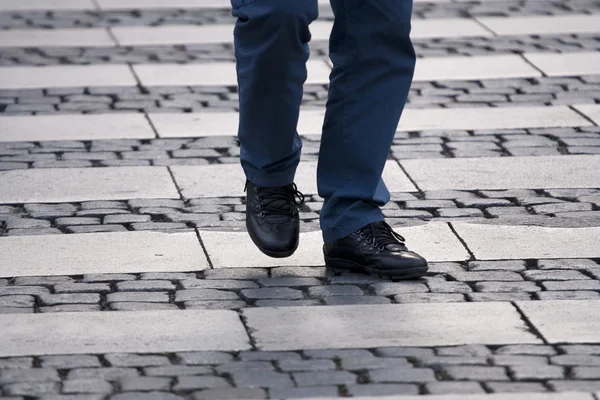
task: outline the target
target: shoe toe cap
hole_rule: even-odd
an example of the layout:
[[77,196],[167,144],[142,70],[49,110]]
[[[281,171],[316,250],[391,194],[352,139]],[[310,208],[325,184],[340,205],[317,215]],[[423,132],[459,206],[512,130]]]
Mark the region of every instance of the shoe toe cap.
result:
[[380,266],[382,270],[392,271],[397,270],[428,270],[428,264],[425,258],[414,252],[406,250],[398,252],[395,252],[384,259]]

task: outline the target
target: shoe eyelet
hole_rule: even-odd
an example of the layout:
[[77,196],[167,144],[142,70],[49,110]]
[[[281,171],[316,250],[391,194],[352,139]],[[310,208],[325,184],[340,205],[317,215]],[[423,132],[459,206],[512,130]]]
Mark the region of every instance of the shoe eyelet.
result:
[[260,217],[263,218],[266,216],[265,212],[263,211],[262,210],[259,214]]
[[260,204],[256,204],[255,207],[258,211],[259,210],[261,209],[261,205]]

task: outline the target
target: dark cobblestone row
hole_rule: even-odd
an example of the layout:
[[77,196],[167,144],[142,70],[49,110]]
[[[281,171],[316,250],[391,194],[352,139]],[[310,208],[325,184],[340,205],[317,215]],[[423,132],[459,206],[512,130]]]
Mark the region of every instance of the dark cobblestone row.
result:
[[398,395],[409,394],[472,394],[518,392],[586,391],[598,390],[600,345],[518,345],[496,346],[470,345],[465,346],[429,348],[397,347],[363,349],[333,349],[278,352],[248,351],[233,353],[204,351],[161,354],[101,354],[0,358],[0,395],[34,399],[61,398],[52,396],[84,396],[65,399],[124,400],[142,399],[194,400],[251,398],[256,399],[279,398]]
[[[179,200],[150,199],[123,201],[96,201],[76,203],[0,205],[0,236],[15,235],[104,232],[133,230],[178,231],[198,228],[243,229],[245,225],[245,207],[243,197]],[[421,193],[395,193],[382,211],[389,222],[397,226],[422,221],[472,221],[516,224],[571,227],[600,225],[600,189],[559,190],[459,191],[450,190],[428,191]],[[308,196],[305,203],[301,208],[300,217],[303,222],[302,229],[308,231],[317,229],[322,199],[316,196]]]
[[[238,109],[238,95],[236,86],[196,86],[192,87],[181,86],[177,87],[108,87],[0,90],[0,113],[6,115],[34,115],[65,113],[164,112],[234,111]],[[443,81],[413,82],[407,104],[407,108],[512,107],[552,105],[589,104],[600,103],[600,75],[590,75],[579,77],[549,77],[472,81]],[[304,85],[303,107],[321,107],[326,105],[328,85]]]
[[[82,141],[5,142],[0,144],[0,170],[8,170],[34,168],[140,166],[198,165],[238,163],[240,148],[235,136],[212,136],[200,138],[134,140],[130,139]],[[390,159],[401,160],[419,158],[445,158],[556,155],[567,154],[598,154],[600,150],[600,127],[583,127],[579,128],[561,128],[476,131],[441,131],[397,132],[390,151]],[[563,212],[591,211],[590,205],[559,205],[525,204],[537,213],[544,214]],[[302,153],[305,161],[314,160],[319,156],[320,135],[305,135]],[[514,205],[506,200],[478,200],[461,204],[465,208],[497,207]],[[440,202],[428,206],[428,203],[418,203],[416,209],[447,208]],[[447,217],[468,215],[455,215],[447,210]],[[479,216],[478,212],[473,210],[475,216]]]
[[[412,281],[397,281],[356,274],[333,274],[320,267],[239,268],[183,273],[102,274],[76,276],[36,277],[19,277],[5,280],[0,285],[0,313],[39,313],[77,311],[124,311],[176,309],[237,309],[251,307],[409,303],[502,301],[564,299],[600,299],[600,260],[586,259],[558,260],[473,261],[462,263],[432,263],[427,277]],[[360,364],[364,361],[353,360],[349,365]]]
[[[155,25],[178,24],[219,24],[230,23],[234,20],[229,9],[193,9],[183,10],[179,9],[153,10],[149,9],[125,11],[29,11],[25,12],[17,11],[0,13],[0,29],[17,28],[54,28],[87,27]],[[439,18],[481,16],[563,15],[589,13],[600,8],[597,0],[566,0],[536,1],[510,0],[506,1],[487,1],[483,3],[471,2],[446,2],[414,3],[414,18]],[[333,16],[330,8],[326,6],[320,6],[320,18],[329,18]]]
[[[71,233],[108,232],[132,230],[179,231],[197,228],[244,229],[245,211],[244,199],[240,197],[178,200],[151,199],[123,201],[96,201],[76,203],[0,205],[0,236]],[[524,190],[501,191],[463,191],[445,190],[420,193],[396,193],[382,211],[389,222],[398,226],[423,221],[469,221],[550,226],[561,227],[600,226],[600,189]],[[308,231],[317,229],[322,199],[316,196],[308,196],[300,211],[300,217],[303,222],[302,229]]]
[[182,25],[229,24],[235,21],[231,14],[231,9],[181,9],[159,10],[145,9],[143,10],[121,11],[22,11],[0,12],[0,29],[33,28],[51,29],[56,28],[80,28],[122,26],[151,26],[173,24]]
[[91,65],[131,63],[135,64],[146,63],[175,63],[213,61],[235,61],[233,48],[231,44],[203,44],[201,45],[155,46],[123,47],[88,47],[84,48],[70,47],[30,48],[0,48],[0,66],[37,65],[35,66],[54,65]]
[[[0,55],[0,66],[70,64],[74,65],[95,64],[200,62],[205,61],[235,61],[234,52],[231,44],[192,44],[172,46],[100,47],[81,48],[69,47],[35,48],[2,48]],[[560,35],[525,36],[497,36],[493,37],[418,39],[413,41],[418,57],[443,56],[462,56],[510,54],[541,51],[558,53],[584,51],[598,51],[600,47],[600,36],[592,34],[585,35],[566,34]],[[328,57],[328,41],[313,40],[310,45],[312,58]]]

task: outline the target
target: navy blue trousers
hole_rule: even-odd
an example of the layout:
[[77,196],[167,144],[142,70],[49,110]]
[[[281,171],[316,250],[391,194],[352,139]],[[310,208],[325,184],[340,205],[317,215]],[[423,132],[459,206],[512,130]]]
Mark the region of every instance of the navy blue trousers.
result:
[[[335,20],[330,38],[330,57],[333,63],[321,141],[317,173],[318,193],[325,200],[320,220],[325,242],[335,241],[370,223],[384,220],[380,207],[389,201],[389,193],[381,177],[389,151],[412,81],[415,63],[415,53],[409,37],[412,0],[331,0]],[[282,186],[292,183],[300,158],[302,143],[296,130],[304,83],[307,77],[306,62],[309,56],[310,23],[318,17],[318,0],[231,0],[236,21],[234,40],[239,89],[240,111],[239,139],[241,146],[241,162],[247,178],[258,186]]]

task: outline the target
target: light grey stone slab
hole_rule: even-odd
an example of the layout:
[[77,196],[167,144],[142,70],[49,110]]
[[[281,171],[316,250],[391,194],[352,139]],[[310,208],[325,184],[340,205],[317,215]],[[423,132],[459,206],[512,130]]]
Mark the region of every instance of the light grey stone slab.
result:
[[[132,67],[144,86],[183,86],[206,85],[212,85],[237,86],[237,79],[235,63],[231,62],[215,62],[211,63],[177,64],[139,64]],[[330,67],[325,61],[315,60],[308,60],[307,65],[308,73],[307,84],[320,84],[327,83],[329,79]]]
[[[201,238],[214,268],[241,267],[311,266],[320,266],[324,264],[322,249],[323,241],[320,231],[301,233],[299,248],[292,257],[281,259],[276,259],[266,256],[259,251],[253,243],[246,232],[232,232],[200,231]],[[463,261],[469,259],[469,254],[446,223],[430,223],[415,226],[396,228],[397,232],[404,236],[408,247],[422,255],[430,262],[453,261]]]
[[580,14],[582,15],[555,15],[551,16],[495,17],[481,17],[476,19],[482,24],[498,35],[519,35],[550,34],[555,35],[563,33],[567,34],[590,33],[595,33],[600,31],[600,14],[588,15]]
[[232,136],[237,134],[239,122],[239,114],[236,112],[212,112],[208,113],[150,113],[149,117],[159,136],[164,138],[183,137],[195,137],[216,136],[223,135]]
[[573,76],[598,74],[600,62],[600,52],[570,52],[568,53],[525,53],[524,57],[541,70],[548,76]]
[[585,115],[592,120],[597,124],[600,125],[600,105],[590,104],[588,105],[580,105],[572,106],[576,109]]
[[[465,108],[441,109],[405,109],[397,131],[440,130],[509,129],[526,128],[569,127],[589,126],[593,124],[566,106],[548,106],[544,107]],[[239,114],[235,112],[213,112],[211,113],[151,113],[149,116],[160,137],[199,137],[223,135],[236,135],[239,122]],[[321,134],[325,110],[301,109],[297,130],[301,134]],[[581,106],[593,111],[594,105]]]
[[492,55],[490,56],[477,56],[467,57],[459,56],[418,58],[414,78],[415,81],[450,80],[470,80],[512,78],[538,77],[542,74],[530,65],[518,55]]
[[[233,25],[215,25],[192,26],[188,25],[174,26],[136,26],[114,27],[110,29],[121,46],[152,45],[203,44],[210,43],[233,43]],[[492,36],[491,32],[472,19],[460,18],[453,18],[424,20],[419,19],[412,22],[411,36],[416,39],[439,37],[447,37]],[[332,22],[326,21],[315,21],[310,25],[311,41],[328,40],[333,26]]]
[[235,312],[226,310],[189,310],[183,311],[91,312],[33,314],[18,314],[0,315],[0,324],[3,338],[0,342],[0,356],[5,357],[29,355],[111,353],[152,353],[211,350],[230,351],[246,350],[251,348],[244,326]]
[[366,348],[392,346],[445,346],[469,344],[481,344],[542,343],[540,339],[529,333],[517,310],[511,304],[491,303],[372,305],[315,307],[263,308],[247,309],[243,312],[257,347],[261,350],[283,350],[345,348]]
[[572,228],[562,228],[531,226],[516,226],[458,223],[453,223],[456,232],[462,238],[478,260],[527,259],[558,258],[593,258],[600,257],[600,227]]
[[447,130],[506,129],[531,128],[590,126],[590,122],[566,106],[549,106],[547,107],[513,107],[491,108],[463,108],[441,109],[405,109],[398,127],[398,131],[426,130],[431,129],[436,130],[440,129]]
[[594,300],[557,300],[555,301],[523,302],[517,303],[520,308],[531,322],[549,343],[596,343],[600,341],[600,321],[598,318],[600,311],[600,301]]
[[[460,394],[438,395],[416,396],[408,396],[404,395],[392,396],[378,396],[374,397],[370,396],[365,397],[361,396],[352,398],[356,400],[445,400],[594,400],[593,394],[580,392],[562,392],[560,393],[504,393],[482,394]],[[335,400],[343,398],[328,398],[322,397],[316,398],[312,397],[311,400]]]
[[67,168],[16,170],[0,172],[0,188],[7,188],[0,191],[0,203],[48,203],[97,200],[112,200],[154,198],[179,198],[178,192],[166,167],[108,167],[106,168]]
[[227,9],[232,7],[227,0],[175,0],[167,2],[160,0],[97,0],[101,10],[117,10],[148,9],[184,9],[207,8]]
[[233,25],[218,25],[182,25],[160,26],[130,26],[114,27],[110,28],[120,46],[163,45],[194,44],[229,43],[233,43]]
[[401,162],[408,174],[422,190],[433,190],[446,189],[465,190],[488,189],[520,189],[527,188],[531,189],[554,188],[595,188],[600,187],[600,155],[563,155],[561,156],[511,157],[437,159],[406,160]]
[[[531,66],[518,55],[501,55],[497,56],[449,57],[429,57],[418,60],[415,75],[415,81],[470,79],[468,80],[541,76],[540,72]],[[202,85],[237,85],[235,62],[216,62],[214,63],[177,64],[139,64],[132,67],[144,86],[179,86]],[[327,62],[318,60],[309,60],[307,64],[308,76],[306,83],[311,84],[321,84],[328,83],[329,79],[330,67]]]
[[70,115],[13,116],[0,116],[0,142],[15,141],[36,141],[69,140],[132,139],[149,139],[157,137],[144,115],[136,113],[134,114],[111,114],[110,117],[101,114],[83,115],[76,114]]
[[[150,113],[149,116],[160,137],[200,137],[226,135],[232,136],[237,134],[239,122],[239,113],[235,112],[212,112],[210,113]],[[299,121],[297,129],[300,134],[320,134],[323,123],[325,110],[301,109]]]
[[494,35],[474,20],[469,18],[434,18],[432,19],[414,19],[411,23],[411,38],[416,39],[437,38],[442,37],[446,38],[457,37],[490,37]]
[[24,11],[47,10],[57,11],[62,10],[96,10],[92,0],[0,0],[0,11]]
[[[176,182],[181,189],[183,196],[187,198],[210,197],[232,197],[243,195],[243,190],[246,178],[240,164],[220,164],[196,166],[171,166]],[[416,189],[395,161],[387,161],[383,176],[389,191],[394,192],[415,191]],[[297,169],[295,181],[301,191],[306,194],[317,194],[316,178],[317,162],[301,162]]]
[[106,86],[136,86],[137,82],[131,72],[128,66],[124,65],[60,65],[56,66],[26,66],[4,67],[0,67],[0,89],[54,88],[61,87],[83,87]]
[[142,231],[136,232],[95,233],[62,235],[24,236],[0,237],[0,256],[2,260],[1,277],[71,275],[105,273],[166,272],[181,271],[194,271],[208,268],[208,263],[197,238],[194,232],[165,233],[159,232]]
[[75,28],[71,29],[25,29],[3,30],[0,36],[0,47],[67,47],[71,46],[86,47],[110,47],[115,45],[105,29],[99,28]]
[[[225,9],[231,8],[230,2],[227,0],[177,0],[169,2],[166,2],[158,0],[127,0],[123,1],[117,0],[98,0],[98,4],[102,10],[117,10],[146,9],[187,9],[202,8]],[[416,2],[447,2],[451,0],[416,0]],[[318,0],[319,5],[329,5],[329,0]]]

